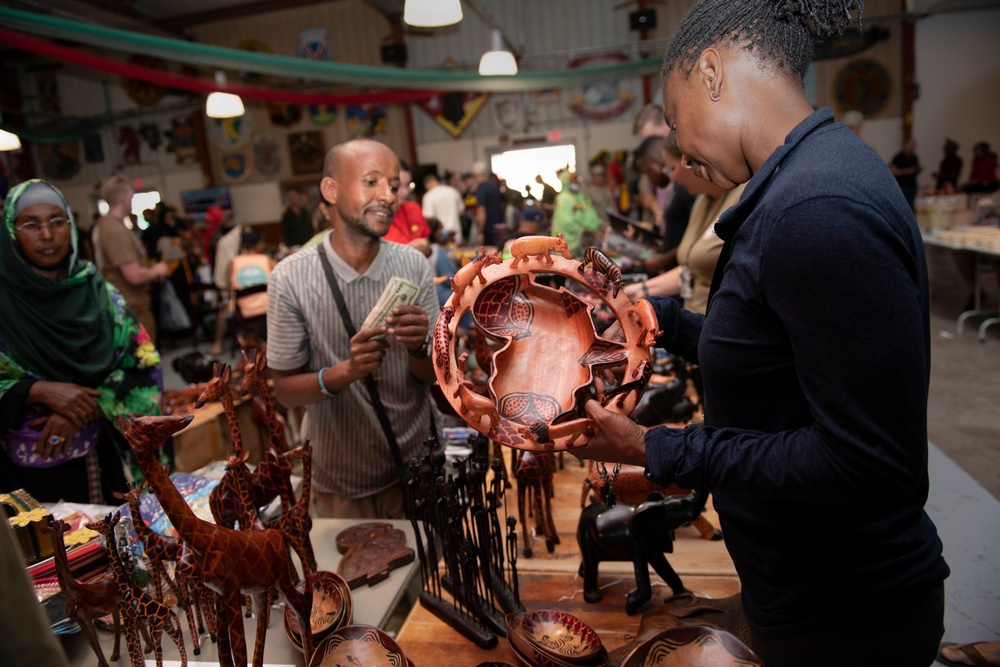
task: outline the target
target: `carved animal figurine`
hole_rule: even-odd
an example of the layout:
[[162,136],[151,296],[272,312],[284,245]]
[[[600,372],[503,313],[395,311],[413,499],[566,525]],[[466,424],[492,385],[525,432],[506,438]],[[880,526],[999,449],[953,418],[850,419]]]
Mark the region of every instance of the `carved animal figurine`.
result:
[[618,397],[616,403],[617,407],[622,408],[629,394],[635,392],[641,399],[641,394],[650,379],[652,372],[652,364],[648,359],[644,359],[633,372],[630,381],[624,382],[617,387],[606,392],[602,400],[602,405],[607,405],[613,397]]
[[584,579],[584,599],[590,603],[599,602],[603,596],[598,583],[598,566],[601,561],[624,561],[633,563],[637,588],[628,594],[626,600],[626,613],[633,614],[652,597],[648,568],[652,565],[657,574],[669,585],[676,595],[685,591],[683,584],[663,554],[673,551],[673,530],[699,517],[707,498],[706,494],[695,494],[665,498],[660,494],[651,494],[650,499],[637,507],[620,503],[609,508],[603,503],[593,503],[582,511],[578,525],[577,538],[582,557],[580,572]]
[[303,482],[301,496],[297,502],[293,505],[277,519],[269,523],[267,527],[280,530],[292,539],[302,550],[306,554],[308,565],[307,577],[318,571],[318,567],[309,535],[312,525],[312,521],[309,509],[311,490],[311,444],[307,441],[303,446],[282,455],[284,459],[303,459]]
[[451,342],[453,336],[449,326],[455,314],[455,305],[447,304],[441,308],[438,322],[434,330],[433,345],[435,362],[443,371],[445,382],[450,382],[451,378],[450,357]]
[[539,258],[544,264],[551,265],[553,261],[550,254],[553,251],[561,253],[564,258],[571,260],[573,256],[560,232],[557,237],[541,236],[533,236],[523,237],[514,241],[511,245],[510,252],[514,258],[510,266],[512,270],[516,270],[522,261],[532,257]]
[[[614,491],[617,502],[635,506],[642,504],[653,493],[659,493],[666,497],[689,495],[692,491],[672,484],[668,487],[663,487],[646,478],[643,467],[631,465],[622,465],[614,484]],[[588,461],[589,469],[588,474],[582,485],[580,509],[585,507],[588,496],[597,501],[604,497],[604,483],[593,461]],[[717,541],[723,538],[722,531],[716,528],[702,513],[691,523],[704,540]]]
[[527,451],[522,451],[516,467],[515,477],[517,481],[519,518],[524,534],[523,554],[529,558],[533,556],[531,529],[527,520],[529,508],[535,519],[535,530],[544,535],[548,552],[552,553],[559,539],[552,515],[550,502],[554,495],[553,479],[554,455]]
[[519,426],[518,431],[523,437],[532,439],[540,445],[551,444],[557,439],[571,436],[566,445],[572,445],[580,435],[592,435],[595,431],[595,425],[592,419],[586,418],[580,418],[552,425],[537,420],[529,426]]
[[463,417],[471,414],[481,421],[484,416],[488,418],[493,428],[499,423],[499,412],[491,399],[476,392],[475,386],[472,382],[465,379],[465,371],[468,352],[464,352],[459,358],[457,364],[459,375],[456,379],[458,383],[452,397],[460,398],[460,412]]
[[655,346],[656,340],[662,333],[658,328],[658,323],[655,312],[650,302],[645,299],[641,299],[627,308],[626,314],[636,322],[640,328],[640,334],[639,339],[642,340],[645,347],[651,347]]
[[165,580],[167,586],[179,600],[184,597],[178,586],[167,573],[164,562],[177,560],[180,551],[179,546],[167,542],[168,538],[163,537],[148,528],[141,516],[139,505],[141,492],[148,484],[144,481],[140,487],[133,488],[125,494],[114,492],[114,497],[125,501],[129,506],[135,532],[143,546],[150,563],[150,573],[152,577],[154,595],[163,602],[165,596],[163,585]]
[[[126,566],[117,547],[113,529],[120,520],[120,514],[109,515],[103,520],[85,525],[103,536],[108,546],[110,566],[120,594],[122,605],[122,612],[131,624],[145,623],[149,631],[149,638],[154,654],[157,667],[162,667],[163,661],[161,640],[164,630],[177,645],[182,667],[187,665],[186,652],[179,619],[170,608],[136,585],[133,577],[131,565]],[[130,638],[138,644],[138,632],[127,633],[127,642]],[[135,660],[136,650],[129,646],[133,667],[137,667]],[[139,667],[146,665],[139,650]]]
[[[247,489],[250,485],[249,470],[244,466],[227,466],[226,472],[209,495],[209,507],[217,524],[231,528],[238,524],[242,528],[248,528],[256,518],[256,510],[249,496],[240,493],[236,476],[244,476]],[[213,377],[196,402],[195,407],[200,409],[206,403],[213,400],[219,400],[224,410],[231,434],[234,456],[241,457],[244,453],[241,435],[230,384],[231,378],[231,367],[227,364],[216,362],[213,368]]]
[[613,292],[612,297],[617,298],[619,292],[623,287],[620,268],[602,252],[594,247],[590,247],[584,250],[581,263],[578,270],[583,275],[586,265],[590,265],[594,271],[604,275],[603,285],[606,289],[610,283],[613,287]]
[[[161,571],[167,582],[173,589],[178,598],[178,604],[186,613],[195,656],[200,655],[200,633],[205,631],[201,618],[206,615],[202,610],[202,588],[199,574],[193,570],[191,559],[184,561],[185,549],[182,541],[174,537],[168,537],[151,530],[141,515],[141,493],[149,485],[145,479],[142,485],[129,491],[123,497],[116,493],[116,497],[122,497],[128,504],[131,512],[133,528],[149,559],[154,576],[154,589],[162,601],[163,597],[159,575]],[[175,562],[176,585],[166,574],[164,562]]]
[[113,616],[115,632],[114,644],[110,658],[112,662],[117,661],[119,657],[121,622],[119,610],[119,591],[113,580],[104,578],[87,583],[77,582],[72,574],[66,551],[63,534],[69,530],[69,525],[60,520],[52,519],[49,524],[39,528],[43,533],[51,536],[53,547],[56,573],[60,588],[66,598],[65,611],[67,618],[74,621],[83,629],[86,640],[96,655],[99,667],[109,667],[100,644],[93,621],[109,614]]
[[486,254],[485,249],[481,247],[479,256],[460,269],[451,280],[451,287],[454,294],[453,303],[456,307],[460,305],[462,295],[467,288],[478,278],[481,284],[486,284],[486,278],[481,274],[485,268],[491,265],[502,263],[502,257],[497,253]]
[[292,465],[281,455],[287,451],[284,421],[277,412],[264,373],[267,367],[266,352],[263,348],[243,349],[243,378],[241,389],[243,393],[256,393],[263,402],[269,434],[267,447],[251,478],[252,483],[251,492],[254,507],[262,507],[268,504],[277,496],[281,498],[282,511],[286,512],[295,503],[295,499],[290,478]]
[[[200,560],[205,584],[219,594],[218,617],[218,637],[220,666],[246,665],[247,655],[243,623],[240,607],[240,594],[261,594],[275,585],[297,616],[306,665],[312,656],[313,644],[309,621],[312,604],[311,580],[307,577],[305,593],[297,591],[290,577],[291,561],[286,550],[291,542],[281,532],[273,529],[236,531],[201,520],[193,512],[154,455],[155,448],[165,439],[183,428],[192,420],[191,416],[167,416],[163,417],[116,418],[116,425],[131,445],[137,461],[178,534],[192,549]],[[262,667],[266,627],[261,627],[259,614],[254,659],[254,667]],[[307,560],[301,551],[296,551],[304,565]]]

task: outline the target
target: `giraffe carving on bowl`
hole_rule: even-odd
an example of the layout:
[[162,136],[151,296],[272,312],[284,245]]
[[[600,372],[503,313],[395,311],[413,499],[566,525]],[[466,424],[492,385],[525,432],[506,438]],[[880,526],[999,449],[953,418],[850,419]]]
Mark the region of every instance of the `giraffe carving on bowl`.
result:
[[142,589],[135,583],[131,565],[127,566],[117,547],[114,531],[115,527],[120,520],[120,514],[109,515],[103,520],[86,524],[88,528],[97,532],[105,538],[109,553],[109,560],[113,576],[118,587],[122,604],[122,612],[126,619],[126,627],[133,626],[126,634],[131,661],[134,667],[144,667],[145,661],[142,657],[142,652],[137,629],[140,623],[145,623],[149,631],[149,642],[152,646],[157,667],[162,667],[163,661],[161,640],[164,630],[177,645],[181,661],[181,667],[186,667],[187,660],[180,622],[176,615],[170,608]]
[[[247,665],[247,651],[240,605],[240,594],[260,594],[275,585],[298,618],[306,665],[312,656],[313,644],[309,621],[312,605],[312,590],[308,563],[301,550],[280,531],[272,529],[237,531],[199,519],[187,504],[155,457],[155,449],[165,439],[190,423],[192,416],[117,418],[116,425],[130,444],[138,463],[165,512],[180,536],[192,549],[200,560],[205,585],[219,594],[218,617],[218,637],[220,666]],[[305,571],[305,593],[298,592],[290,577],[291,560],[288,554],[289,543],[295,548]],[[262,650],[266,631],[258,617],[257,644]],[[255,648],[254,667],[263,667],[263,653]]]
[[109,667],[103,652],[92,620],[111,614],[114,620],[115,638],[110,660],[113,662],[119,659],[121,619],[119,611],[119,591],[113,580],[104,578],[87,583],[78,582],[73,576],[66,552],[65,543],[63,534],[69,530],[69,525],[60,520],[52,519],[48,525],[40,527],[43,533],[51,536],[53,547],[56,573],[60,588],[66,597],[65,612],[68,618],[77,623],[83,630],[87,641],[96,655],[99,667]]

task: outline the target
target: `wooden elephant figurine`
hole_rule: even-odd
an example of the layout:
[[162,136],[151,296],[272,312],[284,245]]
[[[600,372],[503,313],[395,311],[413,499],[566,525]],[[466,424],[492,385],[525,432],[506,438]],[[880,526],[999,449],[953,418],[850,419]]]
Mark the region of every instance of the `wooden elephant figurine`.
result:
[[671,588],[676,595],[685,592],[684,585],[663,554],[673,552],[673,530],[699,516],[704,507],[707,497],[706,493],[667,497],[654,492],[645,503],[635,506],[620,503],[610,507],[600,502],[594,502],[582,511],[577,530],[577,538],[582,557],[580,572],[584,579],[584,599],[589,603],[599,602],[604,597],[598,585],[598,566],[601,561],[633,561],[637,588],[628,594],[626,600],[626,613],[633,614],[652,597],[648,568],[651,563],[656,572]]

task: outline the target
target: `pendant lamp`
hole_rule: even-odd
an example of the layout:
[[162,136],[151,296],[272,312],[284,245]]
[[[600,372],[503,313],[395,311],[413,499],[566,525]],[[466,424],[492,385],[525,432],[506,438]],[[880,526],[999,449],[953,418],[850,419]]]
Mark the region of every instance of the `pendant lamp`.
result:
[[479,66],[479,74],[483,76],[507,76],[516,75],[518,71],[517,64],[512,53],[505,49],[501,32],[494,29],[492,33],[492,50],[483,54]]
[[[214,92],[208,95],[206,106],[206,115],[211,118],[226,119],[241,116],[245,114],[245,108],[241,99],[238,95],[220,92]],[[224,72],[218,71],[215,76],[216,82],[220,87],[226,85],[226,78]]]
[[462,20],[463,16],[460,0],[405,0],[403,22],[416,27],[437,27],[455,24]]
[[20,150],[22,146],[18,136],[14,134],[0,129],[0,151],[9,151]]

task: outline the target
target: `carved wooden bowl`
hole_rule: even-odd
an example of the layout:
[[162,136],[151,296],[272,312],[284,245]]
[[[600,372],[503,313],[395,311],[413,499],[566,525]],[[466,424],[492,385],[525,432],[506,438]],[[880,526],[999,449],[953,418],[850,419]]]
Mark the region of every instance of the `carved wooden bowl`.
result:
[[694,625],[676,627],[665,630],[632,650],[622,663],[622,667],[749,667],[758,666],[763,663],[749,648],[730,633],[707,626]]
[[334,667],[352,665],[388,667],[412,667],[412,663],[407,659],[398,645],[389,635],[375,627],[363,625],[353,625],[343,627],[333,632],[317,645],[307,667]]
[[[343,578],[332,572],[320,571],[312,574],[313,601],[310,622],[314,643],[319,641],[338,628],[351,622],[353,615],[353,602],[350,590]],[[302,648],[302,643],[296,616],[290,608],[286,607],[283,620],[286,634],[293,645]],[[301,581],[296,588],[302,593],[305,589],[305,582]]]
[[[501,444],[529,451],[558,451],[585,446],[593,436],[594,426],[582,408],[591,395],[595,373],[612,366],[625,365],[622,390],[605,397],[605,408],[626,415],[633,410],[651,373],[649,347],[656,332],[655,316],[646,302],[643,309],[634,305],[606,274],[618,278],[618,268],[602,255],[592,263],[582,263],[562,255],[550,255],[548,250],[560,250],[561,239],[546,237],[524,237],[514,242],[512,260],[501,261],[499,255],[483,255],[458,271],[453,282],[453,295],[444,306],[433,335],[433,359],[436,376],[447,400],[469,425]],[[485,395],[477,393],[465,375],[465,358],[456,358],[456,333],[459,321],[470,311],[477,330],[491,340],[490,374]],[[606,306],[621,325],[624,340],[606,340],[595,330],[592,314],[596,304]],[[583,298],[565,287],[554,289],[538,281],[539,276],[561,276],[585,294]]]
[[508,629],[508,640],[522,658],[527,658],[537,665],[544,663],[573,667],[601,665],[607,663],[607,653],[598,635],[590,627],[574,616],[556,611],[537,611],[531,612],[510,613],[505,618]]

